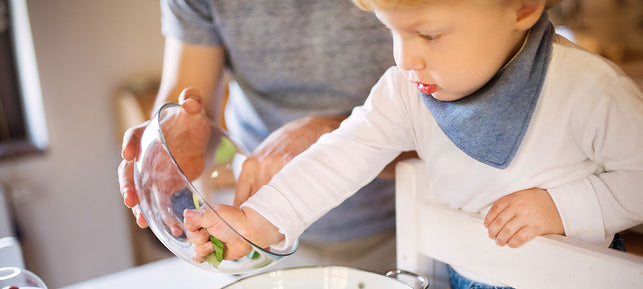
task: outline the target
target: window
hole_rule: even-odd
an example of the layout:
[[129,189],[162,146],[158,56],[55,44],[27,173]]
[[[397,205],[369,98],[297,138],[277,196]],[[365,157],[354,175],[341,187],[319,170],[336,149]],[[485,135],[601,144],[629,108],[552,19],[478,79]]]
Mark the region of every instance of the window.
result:
[[25,0],[0,0],[0,159],[4,159],[18,155],[45,150],[48,144],[42,98],[31,32]]

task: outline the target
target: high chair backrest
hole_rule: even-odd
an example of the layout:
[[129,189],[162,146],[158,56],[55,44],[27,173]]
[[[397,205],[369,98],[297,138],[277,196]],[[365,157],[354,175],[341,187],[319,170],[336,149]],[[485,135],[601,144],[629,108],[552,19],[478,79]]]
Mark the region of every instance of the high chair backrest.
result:
[[643,288],[643,257],[638,256],[556,235],[538,237],[519,248],[498,247],[488,236],[483,224],[483,215],[469,213],[449,208],[444,205],[431,201],[430,194],[427,190],[428,184],[423,162],[417,159],[400,162],[397,166],[396,176],[397,262],[397,268],[424,274],[432,280],[432,288],[446,288],[448,284],[448,277],[444,263],[456,265],[486,277],[517,288]]

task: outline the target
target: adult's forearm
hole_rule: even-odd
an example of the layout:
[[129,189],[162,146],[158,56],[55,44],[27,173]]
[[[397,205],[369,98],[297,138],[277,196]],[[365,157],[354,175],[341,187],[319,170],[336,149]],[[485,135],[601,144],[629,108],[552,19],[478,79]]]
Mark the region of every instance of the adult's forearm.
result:
[[204,106],[208,115],[215,121],[219,120],[222,107],[224,89],[227,84],[223,71],[224,55],[223,48],[219,46],[207,46],[188,44],[180,41],[171,37],[166,38],[162,77],[154,108],[157,109],[166,102],[177,102],[180,94],[182,90],[189,87],[197,89],[203,99]]

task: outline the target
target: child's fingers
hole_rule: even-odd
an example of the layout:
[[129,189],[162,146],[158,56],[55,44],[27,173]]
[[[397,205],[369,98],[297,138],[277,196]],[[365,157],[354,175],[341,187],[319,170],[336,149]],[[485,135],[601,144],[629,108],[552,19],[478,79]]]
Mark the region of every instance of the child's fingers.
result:
[[515,217],[515,213],[509,208],[507,208],[502,211],[496,215],[496,217],[492,220],[488,226],[488,234],[490,238],[495,240],[500,232],[510,220],[511,220]]
[[505,197],[503,197],[496,201],[492,206],[485,216],[484,225],[487,229],[492,224],[498,215],[508,207],[508,202],[505,201]]
[[205,258],[202,256],[196,255],[196,254],[191,258],[197,263],[201,263],[205,262]]
[[495,237],[495,241],[498,246],[504,246],[514,237],[517,232],[523,228],[524,224],[516,217],[508,221],[501,229]]
[[[206,261],[205,258],[208,254],[203,255],[203,254],[196,253],[196,250],[195,253],[192,258],[196,263],[202,263]],[[195,246],[192,247],[195,248]]]
[[536,237],[536,236],[528,226],[523,226],[507,243],[507,245],[511,248],[517,248],[523,245],[527,242]]
[[184,225],[186,230],[189,231],[195,231],[199,230],[203,227],[201,224],[203,218],[203,214],[201,211],[195,210],[186,209],[183,213],[184,219]]
[[195,250],[196,255],[200,257],[204,257],[213,252],[214,250],[213,246],[211,242],[205,242],[207,243],[198,244],[194,244],[193,247],[194,252]]
[[211,210],[186,210],[184,212],[184,223],[186,230],[195,232],[205,227],[205,231],[224,242],[232,241],[239,237],[234,231],[230,229],[228,225],[224,222]]
[[202,229],[200,229],[196,231],[191,231],[187,230],[186,235],[191,242],[195,244],[201,244],[206,243],[210,241],[209,235],[206,230]]
[[186,209],[183,213],[184,219],[184,225],[187,231],[186,235],[193,244],[192,248],[195,253],[192,259],[198,263],[204,262],[207,255],[214,251],[213,245],[210,241],[209,233],[202,227],[202,223],[205,218],[202,211]]
[[[203,212],[203,220],[200,224],[212,235],[220,240],[225,243],[238,241],[239,237],[237,233],[233,230],[232,230],[228,224],[222,221],[220,217],[211,210],[207,210]],[[213,207],[220,213],[224,215],[229,217],[228,221],[231,221],[235,219],[232,215],[225,211],[233,208],[232,207],[226,206]]]

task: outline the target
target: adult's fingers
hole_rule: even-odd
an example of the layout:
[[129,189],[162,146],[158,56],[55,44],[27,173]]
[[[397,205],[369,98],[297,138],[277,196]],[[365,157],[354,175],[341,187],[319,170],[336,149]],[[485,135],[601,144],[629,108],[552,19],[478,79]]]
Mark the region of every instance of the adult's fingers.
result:
[[140,211],[139,205],[135,205],[132,209],[132,212],[136,219],[137,225],[141,228],[147,228],[148,226],[148,225],[145,219],[142,214],[141,209]]
[[131,208],[138,204],[136,193],[135,185],[133,177],[133,161],[122,160],[119,166],[118,171],[118,177],[120,189],[121,194],[124,200],[125,205],[129,208]]
[[149,120],[139,125],[129,128],[124,134],[123,138],[121,155],[124,160],[131,161],[135,159],[139,152],[140,142],[144,129],[148,126]]
[[255,187],[254,183],[258,172],[258,160],[254,157],[248,157],[244,162],[237,182],[237,186],[235,192],[235,197],[233,203],[233,207],[238,207],[250,197],[254,193]]
[[277,157],[267,157],[260,163],[259,167],[259,171],[255,179],[254,184],[254,191],[252,194],[256,193],[263,185],[268,184],[272,177],[278,173],[283,167],[286,163],[283,158]]
[[177,237],[182,235],[183,234],[183,230],[180,222],[174,214],[173,212],[169,212],[165,211],[165,212],[161,213],[161,218],[162,216],[163,221],[170,230],[173,236]]
[[179,96],[179,102],[184,110],[190,114],[197,114],[201,112],[202,108],[203,99],[197,89],[191,88],[185,88]]

